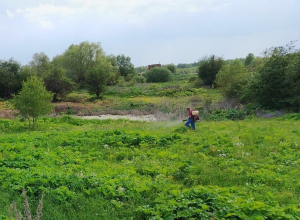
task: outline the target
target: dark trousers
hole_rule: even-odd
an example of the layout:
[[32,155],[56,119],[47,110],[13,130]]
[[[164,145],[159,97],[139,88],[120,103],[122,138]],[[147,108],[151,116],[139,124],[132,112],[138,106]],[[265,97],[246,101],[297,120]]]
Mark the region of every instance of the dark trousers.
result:
[[190,128],[191,126],[194,131],[195,129],[195,123],[193,118],[189,118],[185,124],[186,126]]

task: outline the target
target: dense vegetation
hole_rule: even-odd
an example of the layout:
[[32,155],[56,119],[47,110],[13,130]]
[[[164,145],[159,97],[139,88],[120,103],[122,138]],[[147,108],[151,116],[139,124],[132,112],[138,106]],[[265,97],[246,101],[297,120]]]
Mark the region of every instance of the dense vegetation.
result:
[[195,74],[189,80],[193,83],[192,87],[197,88],[206,86],[219,89],[224,97],[229,100],[234,99],[243,104],[254,104],[262,108],[279,110],[298,111],[300,105],[299,76],[300,67],[299,66],[300,60],[299,49],[295,49],[294,41],[284,46],[275,47],[265,50],[263,57],[255,57],[251,52],[244,58],[239,58],[235,60],[225,60],[221,57],[214,55],[204,57],[197,62],[189,64],[168,64],[148,70],[147,67],[142,67],[134,68],[130,58],[124,55],[106,55],[99,43],[82,42],[78,45],[72,45],[62,54],[55,57],[51,60],[43,53],[37,53],[33,55],[33,59],[28,65],[22,66],[16,61],[12,59],[5,61],[0,61],[0,97],[6,99],[11,98],[21,90],[22,82],[27,80],[31,76],[36,76],[42,79],[45,83],[46,88],[53,93],[53,101],[61,100],[73,91],[80,89],[85,89],[98,98],[103,98],[103,93],[108,90],[108,86],[123,85],[135,85],[136,83],[155,82],[164,82],[171,81],[175,74],[187,75],[188,74]]
[[175,122],[134,122],[123,120],[115,121],[109,120],[101,121],[97,120],[85,121],[67,116],[58,118],[42,118],[35,131],[28,131],[24,123],[13,120],[0,120],[1,142],[1,212],[2,218],[8,217],[9,204],[16,200],[18,208],[22,210],[22,198],[18,195],[24,186],[34,214],[40,196],[44,193],[43,219],[213,219],[300,219],[300,210],[298,206],[300,174],[299,169],[299,129],[299,115],[289,115],[272,119],[250,119],[242,121],[222,121],[218,122],[206,121],[198,122],[196,133]]
[[[72,45],[62,54],[50,60],[44,53],[35,54],[28,66],[21,66],[16,60],[0,61],[0,93],[1,97],[0,110],[18,110],[22,117],[10,119],[0,119],[0,219],[7,219],[14,213],[13,219],[21,219],[18,210],[29,220],[28,213],[43,219],[227,219],[300,219],[299,201],[300,195],[300,134],[299,113],[290,113],[299,111],[300,54],[291,44],[285,47],[277,47],[266,50],[264,57],[255,57],[251,53],[245,58],[227,61],[213,55],[191,64],[165,65],[147,70],[145,66],[135,69],[126,55],[105,55],[99,44],[84,42],[78,45]],[[84,120],[64,115],[95,115],[108,113],[121,114],[154,114],[158,122],[135,122],[127,120]],[[199,109],[201,121],[196,124],[196,131],[191,131],[180,121],[186,117],[185,107]],[[55,117],[40,117],[51,111],[50,99],[55,102]],[[33,118],[36,124],[34,128],[29,129],[25,119]],[[66,109],[59,109],[63,105],[67,105]]]

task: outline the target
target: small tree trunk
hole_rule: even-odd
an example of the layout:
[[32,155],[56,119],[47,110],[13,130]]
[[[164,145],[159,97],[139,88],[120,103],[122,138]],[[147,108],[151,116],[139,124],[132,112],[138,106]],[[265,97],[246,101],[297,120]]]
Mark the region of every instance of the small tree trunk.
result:
[[58,100],[57,96],[58,98],[58,94],[56,93],[54,93],[53,98],[52,102],[53,100],[53,102],[57,102]]
[[35,123],[36,121],[34,117],[33,118],[33,123],[32,128],[36,127],[35,126]]

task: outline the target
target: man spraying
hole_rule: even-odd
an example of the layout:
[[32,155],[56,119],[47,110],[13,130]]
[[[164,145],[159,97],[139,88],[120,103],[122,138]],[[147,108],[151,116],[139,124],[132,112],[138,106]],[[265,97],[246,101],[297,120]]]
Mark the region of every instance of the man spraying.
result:
[[186,109],[188,112],[189,117],[186,123],[184,124],[188,127],[193,129],[194,131],[195,129],[195,122],[199,119],[198,115],[198,111],[194,111],[189,108]]

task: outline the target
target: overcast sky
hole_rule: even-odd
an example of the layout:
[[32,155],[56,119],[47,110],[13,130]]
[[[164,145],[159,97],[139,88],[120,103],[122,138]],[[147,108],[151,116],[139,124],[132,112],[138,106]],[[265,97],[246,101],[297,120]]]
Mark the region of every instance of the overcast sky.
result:
[[196,62],[205,56],[214,55],[229,59],[246,57],[249,52],[259,57],[264,50],[273,46],[283,46],[296,39],[295,45],[299,49],[300,41],[300,0],[25,0],[0,0],[0,26],[1,30],[0,53],[0,60],[6,60],[13,58],[25,65],[32,60],[33,54],[43,52],[51,59],[55,56],[61,54],[72,44],[78,44],[84,41],[96,43],[100,42],[103,49],[107,55],[112,54],[116,55],[123,54],[130,57],[135,67],[157,63],[166,64],[191,63]]

